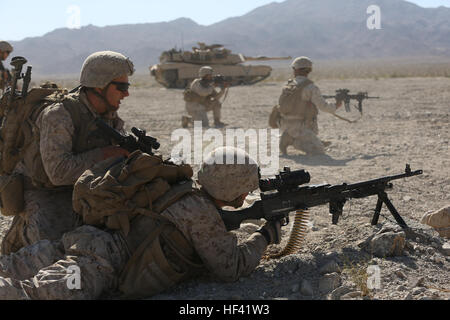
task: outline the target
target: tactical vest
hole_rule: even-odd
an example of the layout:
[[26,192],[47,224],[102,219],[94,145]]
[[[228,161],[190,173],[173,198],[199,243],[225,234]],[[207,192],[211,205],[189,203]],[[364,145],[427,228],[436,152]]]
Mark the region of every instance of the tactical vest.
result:
[[[74,128],[74,136],[72,142],[72,152],[75,154],[83,153],[97,148],[101,148],[112,145],[112,141],[107,137],[104,136],[95,124],[95,117],[89,109],[79,99],[79,92],[66,96],[60,101],[71,117]],[[33,124],[33,140],[24,157],[24,164],[33,183],[36,187],[43,188],[56,188],[50,181],[46,173],[42,162],[42,158],[40,152],[40,134],[35,122],[42,109],[35,111],[28,121]],[[108,124],[116,128],[121,120],[117,117]]]
[[177,229],[175,225],[164,217],[158,214],[147,216],[138,216],[132,223],[130,232],[125,238],[129,250],[132,254],[129,260],[121,273],[119,288],[126,298],[138,298],[149,297],[167,290],[181,282],[200,274],[205,270],[202,262],[191,243],[185,237],[181,231]]
[[290,119],[296,119],[307,122],[313,121],[317,118],[318,110],[316,106],[310,101],[304,100],[302,96],[304,88],[313,83],[311,80],[307,79],[300,84],[298,84],[292,80],[289,80],[287,84],[283,89],[282,94],[279,100],[279,110],[283,117]]

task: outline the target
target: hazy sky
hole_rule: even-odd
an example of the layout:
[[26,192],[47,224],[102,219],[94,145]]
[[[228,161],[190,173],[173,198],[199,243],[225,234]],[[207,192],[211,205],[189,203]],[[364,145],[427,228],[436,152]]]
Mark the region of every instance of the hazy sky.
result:
[[[90,24],[98,26],[169,21],[182,17],[188,17],[200,24],[207,25],[220,21],[229,17],[240,16],[260,6],[273,2],[281,2],[283,1],[265,0],[161,0],[59,0],[22,1],[0,0],[0,6],[2,14],[0,33],[0,40],[21,40],[26,37],[40,36],[57,28],[72,27],[78,25],[84,26]],[[450,7],[450,0],[408,0],[424,7],[436,7],[442,5]]]

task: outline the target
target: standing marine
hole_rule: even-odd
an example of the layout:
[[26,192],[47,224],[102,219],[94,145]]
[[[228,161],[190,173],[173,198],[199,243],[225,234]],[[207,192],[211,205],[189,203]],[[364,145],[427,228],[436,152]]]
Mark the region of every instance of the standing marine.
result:
[[292,66],[295,78],[290,80],[284,87],[281,95],[279,99],[278,111],[280,115],[279,125],[281,130],[280,149],[283,154],[286,155],[288,146],[293,146],[309,155],[325,154],[325,147],[329,145],[329,142],[323,142],[317,136],[319,132],[317,118],[319,110],[328,113],[334,114],[338,108],[342,105],[342,101],[335,104],[326,102],[317,86],[307,77],[312,71],[313,62],[307,57],[298,57],[293,61]]
[[218,84],[214,83],[213,76],[214,71],[210,66],[205,66],[199,69],[199,78],[195,79],[184,93],[184,99],[186,103],[186,110],[189,116],[182,116],[182,126],[185,128],[197,121],[201,121],[203,127],[209,127],[209,122],[207,112],[212,111],[213,113],[214,123],[215,127],[222,127],[226,125],[221,120],[221,114],[222,104],[220,100],[227,91],[226,84],[222,87],[220,91],[216,91],[215,88]]
[[25,205],[23,211],[14,216],[12,224],[5,236],[1,246],[2,254],[9,254],[17,251],[23,247],[45,239],[52,240],[60,239],[63,233],[70,231],[80,225],[80,220],[72,207],[72,192],[75,183],[83,172],[97,163],[112,157],[128,155],[127,151],[115,145],[114,141],[102,135],[95,123],[96,118],[100,118],[117,130],[123,131],[124,123],[117,113],[122,100],[129,96],[129,78],[134,72],[133,63],[126,57],[118,52],[105,51],[94,53],[87,58],[82,66],[79,89],[75,92],[64,96],[46,107],[35,117],[32,140],[16,170],[15,174],[23,176],[23,194],[16,195],[22,197]]
[[11,75],[8,69],[4,67],[3,62],[7,59],[11,52],[13,52],[13,46],[9,43],[5,41],[0,41],[0,90],[4,90],[7,85],[11,80]]

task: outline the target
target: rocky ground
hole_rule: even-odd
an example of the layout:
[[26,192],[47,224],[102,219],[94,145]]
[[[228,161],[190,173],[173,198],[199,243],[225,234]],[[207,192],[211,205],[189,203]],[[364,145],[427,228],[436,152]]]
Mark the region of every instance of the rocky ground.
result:
[[[334,184],[349,183],[403,173],[407,162],[413,170],[423,169],[424,175],[395,181],[393,190],[389,192],[390,198],[411,229],[405,231],[398,227],[388,211],[384,208],[378,225],[373,227],[370,223],[376,203],[375,197],[349,201],[344,208],[344,214],[337,225],[332,225],[327,206],[311,208],[306,238],[298,253],[275,260],[264,260],[250,276],[243,278],[236,283],[222,284],[205,277],[183,284],[168,292],[152,298],[156,300],[168,299],[207,300],[229,299],[242,300],[292,299],[297,300],[357,299],[406,300],[448,300],[450,296],[450,253],[445,244],[448,239],[441,238],[436,231],[419,223],[425,212],[437,210],[450,204],[450,155],[449,151],[450,125],[450,78],[393,78],[373,80],[367,79],[321,80],[317,83],[324,94],[332,94],[337,88],[348,88],[352,91],[366,91],[381,98],[364,102],[364,114],[361,120],[353,124],[342,121],[328,114],[319,114],[320,138],[332,143],[325,156],[309,157],[289,147],[289,156],[279,156],[279,169],[289,165],[292,169],[306,169],[311,175],[311,184]],[[184,106],[181,90],[167,90],[150,81],[139,79],[120,109],[121,115],[129,124],[146,129],[162,143],[161,153],[168,156],[178,141],[171,141],[173,131],[180,127]],[[254,86],[232,88],[223,106],[223,121],[230,125],[226,128],[265,129],[271,109],[276,104],[282,87],[282,82],[265,82]],[[292,223],[283,229],[282,245],[269,247],[269,251],[274,252],[286,245],[292,227]],[[240,240],[245,239],[257,226],[248,224],[237,233]],[[10,223],[10,218],[0,217],[0,229],[2,236]],[[358,113],[347,114],[341,109],[340,116],[358,118]]]

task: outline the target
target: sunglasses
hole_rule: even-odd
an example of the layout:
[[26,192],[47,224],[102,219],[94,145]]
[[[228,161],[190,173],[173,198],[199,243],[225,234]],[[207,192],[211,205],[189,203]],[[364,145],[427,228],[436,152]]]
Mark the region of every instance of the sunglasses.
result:
[[114,81],[110,83],[115,85],[117,90],[123,92],[127,92],[129,90],[130,84],[131,83],[123,82],[114,82]]

